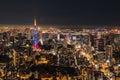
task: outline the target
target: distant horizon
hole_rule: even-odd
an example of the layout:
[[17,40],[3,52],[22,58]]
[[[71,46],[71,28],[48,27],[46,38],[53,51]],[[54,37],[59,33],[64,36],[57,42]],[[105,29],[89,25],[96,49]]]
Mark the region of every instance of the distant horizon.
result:
[[[110,28],[116,28],[120,29],[120,26],[118,25],[60,25],[50,24],[52,25],[46,24],[37,24],[38,27],[42,27],[43,26],[45,28],[51,27],[56,28],[60,28],[65,29],[63,28],[68,29],[81,29],[85,28],[89,29],[98,28],[107,28],[105,29]],[[33,27],[31,26],[35,27],[34,26],[33,24],[0,24],[0,27],[19,27],[17,26],[22,27]]]
[[[57,25],[62,26],[120,26],[120,24],[112,23],[108,22],[104,23],[106,22],[101,22],[97,23],[91,22],[86,21],[86,24],[85,21],[78,21],[75,19],[76,22],[75,23],[73,22],[72,24],[72,21],[74,21],[74,19],[72,20],[70,19],[71,20],[67,19],[60,19],[59,21],[59,18],[57,22],[56,19],[52,18],[54,19],[39,19],[38,17],[37,21],[37,25],[52,25],[59,26]],[[0,20],[0,25],[33,25],[33,18],[32,17],[30,18],[26,19],[28,18],[22,19],[10,19],[12,18]]]

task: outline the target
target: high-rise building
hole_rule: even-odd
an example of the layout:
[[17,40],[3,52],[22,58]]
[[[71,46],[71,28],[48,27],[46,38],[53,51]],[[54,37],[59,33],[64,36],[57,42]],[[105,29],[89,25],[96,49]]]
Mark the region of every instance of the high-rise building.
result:
[[106,47],[106,51],[105,55],[107,60],[108,60],[109,65],[111,65],[111,61],[113,53],[113,49],[112,45],[107,45]]
[[98,51],[104,51],[105,46],[105,42],[104,38],[100,38],[102,39],[98,39],[98,43],[97,48],[98,46]]

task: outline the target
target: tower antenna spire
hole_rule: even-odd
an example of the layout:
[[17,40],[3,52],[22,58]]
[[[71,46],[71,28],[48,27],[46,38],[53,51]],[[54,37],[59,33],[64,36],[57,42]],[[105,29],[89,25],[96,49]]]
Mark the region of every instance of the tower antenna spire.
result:
[[34,25],[36,28],[36,17],[34,15]]

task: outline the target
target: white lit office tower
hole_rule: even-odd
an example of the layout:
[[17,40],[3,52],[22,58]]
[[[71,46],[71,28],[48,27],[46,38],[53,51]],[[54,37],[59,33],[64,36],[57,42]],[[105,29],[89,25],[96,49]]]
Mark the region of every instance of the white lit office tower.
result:
[[112,56],[113,52],[113,48],[112,45],[108,45],[106,46],[105,55],[106,59],[109,63],[110,66],[111,63]]
[[107,45],[106,48],[106,56],[108,57],[112,57],[113,49],[112,45]]
[[58,32],[57,37],[58,42],[60,39],[60,34]]

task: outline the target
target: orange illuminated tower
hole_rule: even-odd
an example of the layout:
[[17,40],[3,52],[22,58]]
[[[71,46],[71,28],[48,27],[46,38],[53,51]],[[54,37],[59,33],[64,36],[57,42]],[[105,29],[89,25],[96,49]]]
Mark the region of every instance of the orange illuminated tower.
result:
[[38,41],[37,37],[38,39],[37,34],[37,28],[36,21],[36,17],[34,17],[34,28],[33,41],[33,45],[32,46],[33,50],[38,51],[40,51],[40,49],[38,45]]
[[35,25],[37,24],[36,21],[36,17],[34,15],[34,27],[38,27]]

